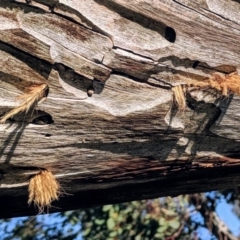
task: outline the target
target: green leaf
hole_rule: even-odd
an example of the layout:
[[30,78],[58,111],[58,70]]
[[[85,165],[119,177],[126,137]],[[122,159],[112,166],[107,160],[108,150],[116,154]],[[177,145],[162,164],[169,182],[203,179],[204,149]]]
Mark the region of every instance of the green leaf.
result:
[[164,236],[165,235],[161,233],[157,233],[153,236],[156,237],[153,239],[162,239],[160,240],[165,239]]
[[109,218],[107,221],[107,227],[110,231],[111,230],[115,227],[115,220],[114,222],[113,218]]
[[119,210],[119,205],[114,205],[114,208],[117,213]]
[[151,234],[151,230],[147,230],[146,233],[146,235],[150,235]]
[[151,219],[151,215],[149,214],[147,214],[143,217],[146,219]]
[[77,224],[79,221],[79,219],[75,216],[73,216],[70,220],[70,224],[73,225]]
[[95,221],[94,221],[96,225],[101,225],[105,223],[105,220],[103,219],[95,219]]
[[102,208],[103,212],[105,212],[109,211],[112,207],[112,205],[104,205]]
[[141,240],[142,238],[142,236],[141,235],[137,235],[134,240]]
[[173,210],[167,209],[169,210],[167,210],[164,212],[166,215],[170,217],[175,216],[178,214]]
[[149,219],[145,219],[144,222],[145,226],[146,225],[150,224],[150,220]]
[[132,215],[132,217],[135,221],[139,216],[140,215],[139,211],[134,211]]
[[166,223],[166,219],[162,217],[160,217],[158,222],[160,226],[167,224]]
[[130,205],[122,212],[125,214],[131,213],[133,210],[132,206]]
[[112,231],[114,232],[110,232],[109,237],[116,237],[118,233],[117,231]]
[[118,231],[118,235],[121,235],[123,231],[123,229],[119,227],[118,226],[118,230],[116,231]]
[[169,226],[175,229],[178,229],[180,226],[180,222],[176,219],[169,221],[168,224]]
[[167,230],[168,226],[167,224],[160,226],[157,230],[158,233],[163,233]]
[[84,230],[82,234],[84,237],[89,235],[89,234],[91,230],[91,228],[88,228]]
[[138,201],[134,201],[130,203],[135,207],[139,206],[139,202]]
[[132,225],[130,224],[129,224],[125,226],[125,229],[130,230],[132,229]]
[[177,208],[176,207],[176,203],[173,201],[169,203],[169,207],[173,209]]
[[115,219],[116,219],[118,218],[118,214],[119,213],[115,212],[114,208],[111,208],[109,212],[109,217]]
[[123,222],[124,220],[124,219],[122,215],[118,215],[117,221],[119,222]]

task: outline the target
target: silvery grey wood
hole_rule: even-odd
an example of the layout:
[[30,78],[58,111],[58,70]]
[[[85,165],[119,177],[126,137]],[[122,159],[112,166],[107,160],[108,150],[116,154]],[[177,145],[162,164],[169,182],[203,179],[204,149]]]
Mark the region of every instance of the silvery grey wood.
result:
[[[13,1],[1,0],[0,8],[0,114],[4,114],[18,104],[17,98],[27,86],[47,81],[50,89],[47,99],[39,104],[34,111],[16,116],[0,126],[1,135],[0,164],[0,181],[1,217],[9,217],[36,214],[35,208],[27,206],[27,182],[30,176],[38,172],[42,168],[51,170],[59,180],[64,190],[69,194],[52,204],[57,207],[49,211],[68,210],[110,203],[200,191],[206,191],[237,186],[240,179],[239,174],[239,96],[231,95],[225,98],[219,98],[219,94],[210,89],[192,89],[186,97],[188,108],[183,112],[179,112],[174,103],[171,88],[178,85],[185,84],[188,79],[203,80],[214,72],[230,73],[238,70],[240,49],[239,3],[232,1],[200,1],[114,0],[38,0],[27,3],[23,0]],[[94,91],[92,97],[88,94],[89,90]]]

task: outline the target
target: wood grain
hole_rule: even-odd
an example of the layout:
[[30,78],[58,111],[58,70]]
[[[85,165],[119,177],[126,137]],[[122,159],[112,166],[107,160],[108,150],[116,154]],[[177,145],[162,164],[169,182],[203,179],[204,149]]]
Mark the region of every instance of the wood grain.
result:
[[[183,112],[179,112],[174,102],[171,87],[178,85],[185,84],[188,79],[203,81],[214,72],[231,73],[239,69],[240,33],[239,20],[236,12],[240,5],[232,0],[226,9],[223,0],[193,2],[186,0],[170,1],[134,0],[130,2],[125,0],[102,1],[96,0],[35,0],[29,4],[22,0],[14,1],[1,0],[0,5],[0,109],[1,115],[18,105],[17,97],[29,86],[35,83],[45,82],[49,83],[50,91],[46,100],[38,105],[34,111],[16,116],[0,126],[0,189],[0,217],[9,217],[36,214],[35,208],[27,206],[27,186],[29,177],[43,168],[50,169],[60,181],[64,190],[69,194],[59,200],[50,211],[61,211],[104,204],[140,199],[233,187],[239,184],[240,149],[239,140],[239,96],[233,95],[223,98],[210,89],[189,89],[186,99],[188,108]],[[89,89],[94,93],[89,95]]]

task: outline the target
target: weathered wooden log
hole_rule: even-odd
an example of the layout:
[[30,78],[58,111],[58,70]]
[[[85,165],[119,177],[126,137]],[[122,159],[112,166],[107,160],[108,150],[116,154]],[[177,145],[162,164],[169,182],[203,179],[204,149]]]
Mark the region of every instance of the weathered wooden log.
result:
[[236,94],[230,94],[226,97],[219,97],[222,93],[212,88],[188,88],[186,96],[187,107],[182,113],[178,110],[172,94],[172,87],[186,84],[189,79],[203,81],[211,76],[215,72],[229,74],[238,70],[240,50],[239,2],[218,0],[192,2],[187,0],[172,1],[136,0],[54,0],[16,1],[0,0],[0,114],[3,115],[20,104],[16,99],[27,87],[47,81],[50,90],[46,100],[27,113],[18,114],[0,126],[1,155],[0,170],[0,218],[36,214],[36,209],[27,205],[27,188],[29,177],[44,169],[51,170],[58,179],[67,195],[63,196],[58,202],[54,202],[50,211],[62,211],[105,204],[148,198],[228,188],[238,185],[240,181],[239,108],[240,97]]

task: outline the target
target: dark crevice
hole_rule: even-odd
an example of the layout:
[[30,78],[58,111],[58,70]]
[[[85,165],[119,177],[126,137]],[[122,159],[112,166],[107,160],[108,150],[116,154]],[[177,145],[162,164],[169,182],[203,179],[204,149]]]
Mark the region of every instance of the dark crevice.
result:
[[36,170],[37,171],[41,170],[45,170],[45,168],[33,166],[26,166],[16,165],[9,163],[10,164],[2,163],[0,165],[0,171],[2,171],[8,173],[12,171],[14,171],[18,170],[19,171],[23,170],[25,172],[27,170],[32,171]]
[[[161,64],[165,64],[165,62],[169,62],[170,61],[173,67],[169,66],[167,67],[173,71],[177,72],[178,70],[175,70],[179,67],[183,67],[187,69],[188,68],[201,68],[201,70],[208,74],[210,74],[214,72],[220,72],[226,74],[233,73],[231,72],[236,72],[236,67],[229,65],[219,65],[215,67],[212,67],[207,64],[208,63],[201,62],[197,60],[192,60],[188,58],[184,58],[182,59],[178,57],[174,56],[171,55],[171,56],[164,57],[159,59],[158,62]],[[183,72],[184,71],[180,71],[179,69],[179,72]],[[191,74],[192,73],[189,73],[189,77]]]
[[[151,59],[151,62],[146,61],[142,60],[137,63],[139,64],[137,68],[133,68],[123,65],[115,65],[111,66],[104,64],[103,65],[112,69],[112,74],[115,73],[123,75],[133,79],[139,79],[135,81],[137,81],[141,82],[148,83],[150,79],[152,79],[161,82],[163,86],[166,85],[171,85],[166,82],[166,81],[158,79],[158,78],[153,76],[154,74],[158,74],[163,72],[172,73],[173,73],[174,69],[168,66],[167,64],[155,62]],[[130,60],[126,60],[129,61],[130,66],[133,64],[134,60]],[[149,59],[149,58],[146,58],[146,60]]]
[[168,62],[171,61],[171,62],[174,67],[174,68],[181,67],[190,68],[194,68],[192,67],[196,65],[197,62],[198,64],[201,63],[197,60],[192,60],[188,58],[180,58],[176,56],[172,55],[169,56],[160,58],[158,61],[160,63]]
[[[31,123],[41,125],[51,124],[54,123],[52,116],[48,113],[44,111],[38,110],[32,108],[26,113],[27,112],[22,112],[15,115],[11,118],[6,121],[9,123],[14,123],[22,125],[21,124],[27,124]],[[6,113],[10,111],[12,109],[7,108],[5,110],[4,108],[4,113]],[[2,113],[2,109],[0,109],[1,110],[0,112]]]
[[197,101],[193,98],[192,98],[190,94],[187,94],[186,96],[186,100],[188,107],[194,111],[194,113],[192,117],[191,116],[191,121],[195,121],[197,127],[195,131],[196,132],[199,130],[197,129],[202,129],[203,133],[205,131],[209,131],[209,130],[218,120],[222,114],[220,107],[213,103],[207,103],[203,101]]
[[[160,87],[164,89],[168,89],[167,90],[171,89],[171,86],[169,83],[170,86],[166,86],[162,85],[161,86],[158,84],[152,83],[142,79],[137,78],[133,76],[130,76],[122,72],[116,71],[113,70],[112,73],[113,74],[125,77],[129,79],[140,83],[144,83],[149,85],[153,87],[158,87],[158,88]],[[163,81],[159,80],[155,78],[154,79],[156,80],[163,83],[168,84]]]
[[192,64],[194,65],[192,66],[194,69],[197,68],[198,64],[199,66],[200,61],[196,61]]
[[234,152],[228,153],[227,152],[226,157],[236,159],[240,159],[240,156],[239,151]]
[[87,93],[87,91],[92,85],[93,81],[77,73],[72,69],[60,63],[55,63],[53,67],[54,70],[58,71],[59,75],[62,80],[63,81],[69,85],[75,88]]
[[44,134],[45,138],[46,136],[47,138],[53,136],[50,134]]
[[29,13],[34,12],[34,13],[43,14],[47,12],[40,8],[39,7],[33,6],[30,4],[19,2],[17,2],[13,0],[12,1],[6,0],[1,0],[0,3],[0,7],[13,10],[20,9],[25,13]]
[[105,86],[105,83],[102,82],[96,79],[94,79],[92,83],[92,84],[89,89],[92,89],[90,88],[94,89],[94,94],[101,94]]
[[49,7],[49,8],[53,8],[56,4],[56,1],[54,0],[55,1],[43,0],[30,0],[30,5],[33,1],[38,3]]
[[45,115],[42,115],[32,120],[32,124],[39,125],[46,125],[53,124],[54,122],[52,116],[50,114],[46,113]]
[[218,98],[215,102],[215,106],[216,104],[220,110],[221,108],[221,113],[219,117],[218,116],[218,120],[217,118],[215,122],[216,125],[220,124],[220,121],[221,123],[223,117],[226,113],[228,109],[228,108],[232,101],[234,96],[234,94],[231,94],[227,97],[229,98],[225,98],[224,96],[219,99]]
[[[171,84],[166,82],[162,80],[156,79],[158,78],[152,78],[159,82],[159,84],[155,84],[142,79],[140,79],[118,71],[112,71],[112,74],[120,76],[127,78],[136,82],[143,83],[144,83],[150,86],[164,89],[169,90],[173,87],[172,86]],[[113,88],[112,87],[105,85],[106,84],[102,82],[94,79],[92,86],[91,85],[90,89],[93,89],[95,94],[100,94],[106,86],[106,88]],[[117,89],[115,88],[112,89],[115,89],[117,92]]]
[[134,55],[142,57],[146,59],[146,60],[150,60],[154,62],[154,59],[151,58],[147,56],[143,55],[140,54],[132,51],[128,49],[122,48],[118,46],[113,46],[113,49],[120,49],[126,51],[126,52],[134,54]]
[[172,43],[174,43],[176,39],[176,33],[174,29],[170,27],[166,27],[165,30],[165,39]]
[[[157,86],[167,90],[170,90],[173,86],[173,85],[163,80],[158,79],[154,77],[150,77],[153,79],[159,82],[159,86],[158,84]],[[148,83],[149,85],[149,82]]]
[[26,64],[35,71],[46,79],[47,79],[52,69],[52,65],[48,62],[42,59],[38,59],[38,58],[32,55],[21,50],[10,44],[0,41],[0,50],[5,52],[13,56],[13,57],[18,59]]

